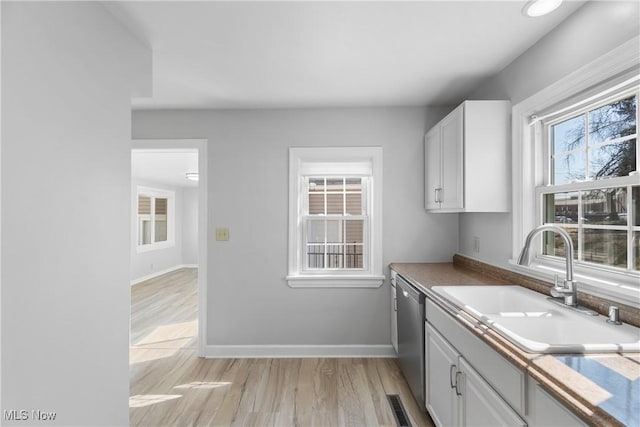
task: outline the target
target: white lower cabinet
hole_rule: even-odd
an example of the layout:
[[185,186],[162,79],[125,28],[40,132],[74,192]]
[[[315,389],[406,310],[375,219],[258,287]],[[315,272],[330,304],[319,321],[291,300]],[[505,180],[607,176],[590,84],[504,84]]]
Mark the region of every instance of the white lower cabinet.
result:
[[488,384],[466,361],[462,356],[459,360],[461,376],[457,386],[460,390],[461,397],[462,417],[460,425],[467,426],[525,426],[527,425],[518,415]]
[[523,426],[527,425],[518,415],[500,396],[447,341],[427,322],[425,335],[427,400],[426,407],[437,427],[468,426]]
[[547,393],[537,382],[531,380],[530,389],[530,411],[532,414],[532,423],[537,426],[554,427],[566,427],[587,426],[580,419],[554,398]]
[[585,423],[559,401],[549,394],[523,370],[517,368],[458,322],[454,317],[428,298],[425,304],[425,363],[426,407],[436,425],[440,427],[470,426],[479,427],[517,426],[542,427],[585,427]]
[[439,335],[427,321],[425,331],[426,386],[427,390],[426,394],[427,398],[426,405],[428,411],[437,426],[459,426],[459,401],[455,384],[459,355],[451,345]]

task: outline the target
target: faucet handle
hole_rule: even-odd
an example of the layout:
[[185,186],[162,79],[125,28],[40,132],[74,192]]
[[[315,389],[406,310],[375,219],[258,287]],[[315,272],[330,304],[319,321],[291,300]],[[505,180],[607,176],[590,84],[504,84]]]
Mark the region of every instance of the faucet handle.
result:
[[551,296],[556,298],[561,297],[564,295],[559,291],[562,289],[559,285],[559,279],[557,274],[555,274],[554,277],[554,284],[550,291]]
[[613,324],[616,325],[621,325],[622,323],[619,319],[619,308],[615,306],[609,306],[607,323]]

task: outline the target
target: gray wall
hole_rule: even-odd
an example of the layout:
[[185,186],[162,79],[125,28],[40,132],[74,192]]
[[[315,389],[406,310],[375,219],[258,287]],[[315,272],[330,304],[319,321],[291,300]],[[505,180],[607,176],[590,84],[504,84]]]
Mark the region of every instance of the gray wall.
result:
[[[388,282],[380,289],[291,289],[284,281],[287,271],[288,148],[292,146],[383,146],[384,195],[383,242],[385,266],[392,261],[449,261],[457,249],[457,215],[428,215],[423,208],[423,136],[426,130],[442,118],[448,109],[390,108],[386,109],[317,109],[301,110],[133,112],[134,138],[178,138],[195,137],[208,139],[209,240],[208,245],[209,291],[208,310],[208,344],[223,345],[389,345]],[[231,239],[227,242],[213,241],[215,227],[229,227]]]
[[[509,99],[514,105],[534,94],[627,41],[640,34],[640,16],[638,1],[622,2],[610,2],[592,1],[587,3],[497,75],[480,86],[469,98],[474,99]],[[512,253],[512,221],[511,214],[461,214],[459,224],[459,248],[461,253],[499,266],[508,267],[508,261]],[[473,236],[480,237],[480,254],[473,252]]]
[[198,199],[199,193],[197,188],[182,188],[182,222],[182,264],[189,265],[198,265]]
[[2,192],[2,322],[2,409],[56,411],[56,421],[5,421],[5,425],[123,426],[128,424],[128,350],[130,299],[129,275],[130,173],[130,98],[134,89],[145,90],[135,94],[149,96],[151,56],[147,48],[131,37],[99,3],[2,2]]

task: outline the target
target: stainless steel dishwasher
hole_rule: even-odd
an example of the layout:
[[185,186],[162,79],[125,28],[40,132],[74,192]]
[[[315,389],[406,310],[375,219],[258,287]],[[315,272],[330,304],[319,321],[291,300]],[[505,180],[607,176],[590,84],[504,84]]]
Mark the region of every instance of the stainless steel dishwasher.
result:
[[399,274],[396,279],[398,343],[398,359],[401,370],[417,402],[423,407],[425,403],[425,363],[424,352],[425,296],[406,281]]

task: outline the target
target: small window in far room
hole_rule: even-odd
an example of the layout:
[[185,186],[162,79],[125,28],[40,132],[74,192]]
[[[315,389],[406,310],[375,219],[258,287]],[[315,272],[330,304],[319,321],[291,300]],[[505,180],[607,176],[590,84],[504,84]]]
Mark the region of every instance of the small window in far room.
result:
[[175,196],[173,192],[169,191],[139,187],[137,197],[137,247],[139,252],[170,247],[174,245],[174,221],[175,223],[174,210]]

